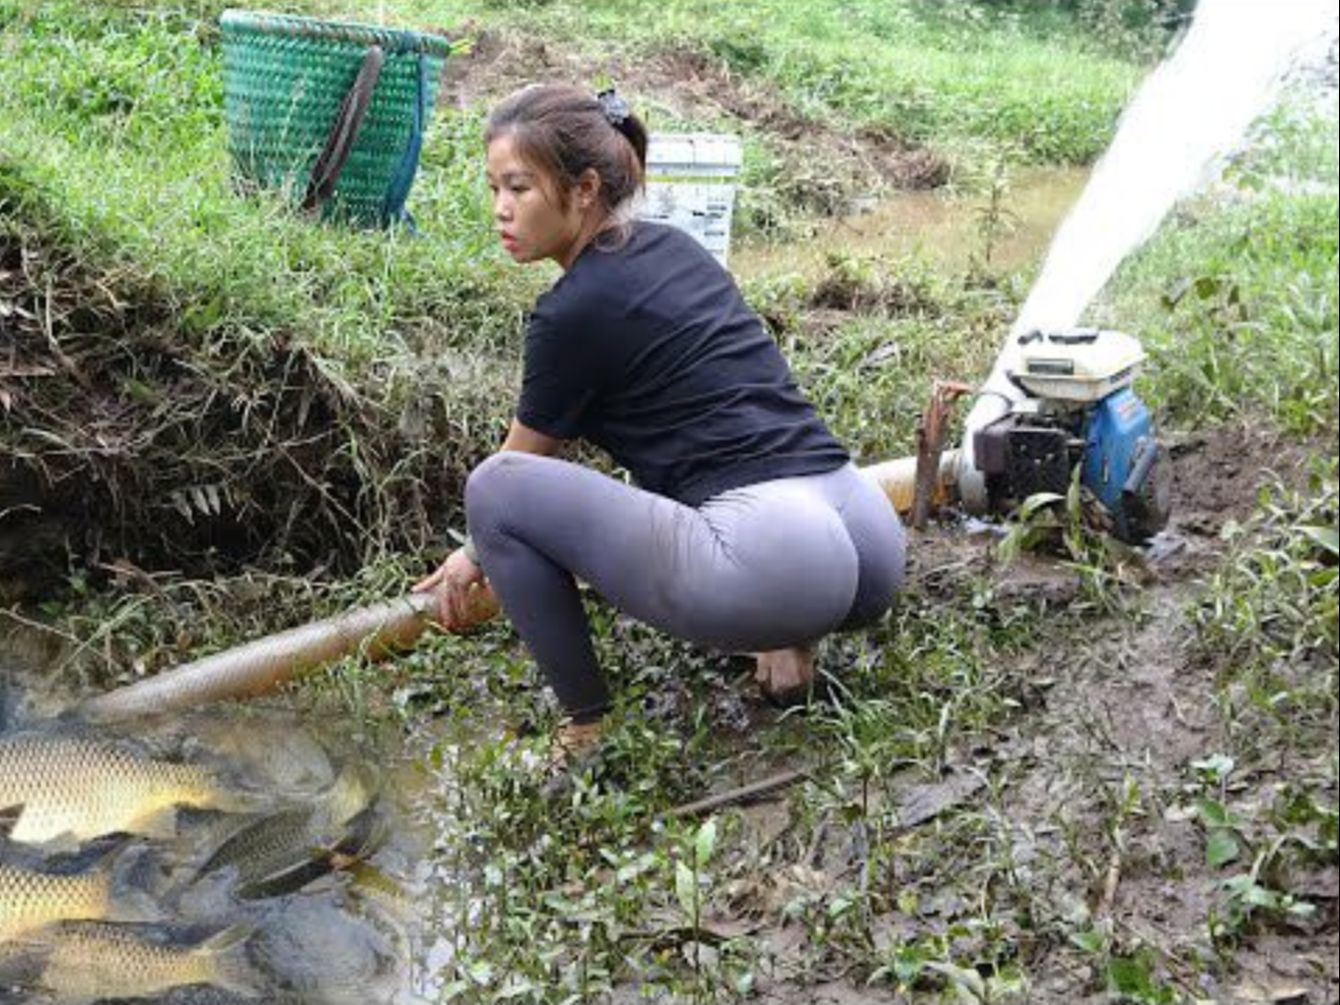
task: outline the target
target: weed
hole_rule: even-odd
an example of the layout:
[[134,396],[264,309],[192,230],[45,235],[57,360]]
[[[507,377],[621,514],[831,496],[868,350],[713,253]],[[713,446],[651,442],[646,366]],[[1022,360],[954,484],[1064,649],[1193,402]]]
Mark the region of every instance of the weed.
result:
[[984,271],[990,270],[994,250],[1000,239],[1011,233],[1018,223],[1018,216],[1006,206],[1009,195],[1009,163],[1003,150],[997,154],[989,174],[990,180],[987,192],[987,201],[976,210],[977,228],[982,244],[979,267]]
[[1160,974],[1157,954],[1145,947],[1132,952],[1111,957],[1106,964],[1107,989],[1116,995],[1118,1001],[1132,1005],[1176,1005],[1182,998],[1178,991]]
[[1065,495],[1049,492],[1038,492],[1023,501],[1011,515],[1006,533],[997,546],[997,554],[1007,563],[1027,551],[1050,551],[1066,557],[1068,566],[1077,572],[1086,598],[1095,609],[1109,613],[1125,611],[1125,589],[1138,581],[1139,561],[1135,551],[1110,535],[1111,520],[1103,508],[1080,483],[1080,468],[1078,464],[1072,473],[1070,486]]
[[1228,731],[1245,754],[1281,745],[1302,750],[1324,737],[1335,722],[1339,632],[1337,623],[1340,589],[1336,574],[1336,457],[1318,465],[1311,491],[1289,491],[1277,486],[1264,493],[1262,514],[1233,533],[1235,546],[1209,584],[1195,612],[1202,652],[1222,673],[1221,709]]
[[1298,785],[1290,785],[1280,792],[1265,814],[1236,807],[1228,801],[1229,778],[1235,766],[1232,758],[1217,755],[1191,763],[1205,791],[1195,802],[1195,815],[1205,832],[1205,861],[1210,870],[1220,873],[1247,860],[1250,868],[1225,877],[1218,883],[1222,898],[1208,910],[1207,927],[1213,943],[1225,951],[1253,932],[1266,927],[1308,927],[1318,912],[1315,904],[1289,887],[1310,868],[1326,867],[1335,860],[1337,810]]

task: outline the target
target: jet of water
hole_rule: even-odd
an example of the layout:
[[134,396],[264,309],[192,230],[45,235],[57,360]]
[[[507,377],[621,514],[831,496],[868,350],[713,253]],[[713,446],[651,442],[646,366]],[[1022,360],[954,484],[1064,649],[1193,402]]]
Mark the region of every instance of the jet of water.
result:
[[1124,258],[1151,234],[1178,198],[1190,193],[1216,173],[1254,119],[1270,107],[1297,53],[1308,43],[1334,29],[1336,10],[1333,0],[1199,0],[1191,26],[1172,55],[1147,77],[1122,115],[1114,140],[1097,164],[1083,193],[1054,237],[1040,273],[968,418],[960,469],[960,493],[971,510],[985,508],[985,484],[973,465],[972,434],[1007,411],[1024,393],[1008,378],[1017,361],[1016,335],[1037,329],[1073,326]]
[[1115,140],[1098,163],[1082,196],[1055,235],[1042,270],[1013,327],[1015,332],[1073,325],[1128,253],[1149,237],[1176,200],[1217,175],[1225,155],[1232,150],[1253,120],[1271,104],[1296,51],[1327,29],[1336,16],[1335,4],[1326,0],[1201,0],[1189,31],[1174,55],[1149,76],[1123,115]]

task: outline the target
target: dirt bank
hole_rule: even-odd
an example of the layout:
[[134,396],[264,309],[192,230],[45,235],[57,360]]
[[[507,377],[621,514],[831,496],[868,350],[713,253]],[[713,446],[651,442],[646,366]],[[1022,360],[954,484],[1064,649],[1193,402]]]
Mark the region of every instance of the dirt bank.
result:
[[585,84],[603,77],[649,104],[643,111],[652,130],[671,128],[656,121],[661,114],[682,120],[720,122],[723,129],[745,130],[765,138],[780,156],[776,183],[783,201],[791,210],[836,215],[851,211],[853,200],[885,188],[920,189],[940,187],[951,178],[951,162],[934,151],[869,131],[845,130],[799,113],[765,82],[744,78],[711,53],[685,46],[665,48],[642,60],[568,52],[541,40],[463,24],[447,30],[448,37],[473,39],[470,49],[444,66],[442,100],[462,108],[483,109],[519,86],[540,80]]
[[[46,599],[66,586],[70,577],[124,575],[150,585],[160,571],[202,577],[254,564],[278,570],[350,570],[387,549],[422,548],[434,533],[438,500],[455,498],[474,445],[432,454],[388,405],[397,394],[374,383],[354,389],[331,364],[284,336],[259,339],[237,330],[205,338],[192,328],[191,305],[178,303],[175,293],[124,268],[90,264],[54,236],[0,215],[0,416],[0,602]],[[423,402],[432,401],[431,368],[425,368]]]

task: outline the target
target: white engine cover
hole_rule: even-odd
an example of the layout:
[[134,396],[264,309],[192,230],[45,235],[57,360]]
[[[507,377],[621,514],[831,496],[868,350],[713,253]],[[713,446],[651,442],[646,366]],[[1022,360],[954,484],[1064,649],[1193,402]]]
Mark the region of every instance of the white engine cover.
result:
[[1053,332],[1028,332],[1017,337],[1017,367],[1009,375],[1030,394],[1043,399],[1065,403],[1086,404],[1100,400],[1117,390],[1131,384],[1146,356],[1138,340],[1125,333],[1113,330],[1074,328]]

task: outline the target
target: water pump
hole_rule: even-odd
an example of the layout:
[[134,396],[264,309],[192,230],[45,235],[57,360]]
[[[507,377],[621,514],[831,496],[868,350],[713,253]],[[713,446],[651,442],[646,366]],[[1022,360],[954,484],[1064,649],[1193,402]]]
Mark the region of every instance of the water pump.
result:
[[1167,525],[1171,507],[1172,469],[1166,448],[1157,443],[1150,412],[1130,387],[1146,356],[1138,341],[1123,332],[1086,328],[1025,332],[1014,337],[1013,365],[1006,375],[1023,396],[1009,395],[1007,411],[971,433],[973,464],[984,480],[991,510],[1003,511],[1040,492],[1066,493],[1077,465],[1081,482],[1110,515],[1114,536],[1132,544],[1142,543]]

